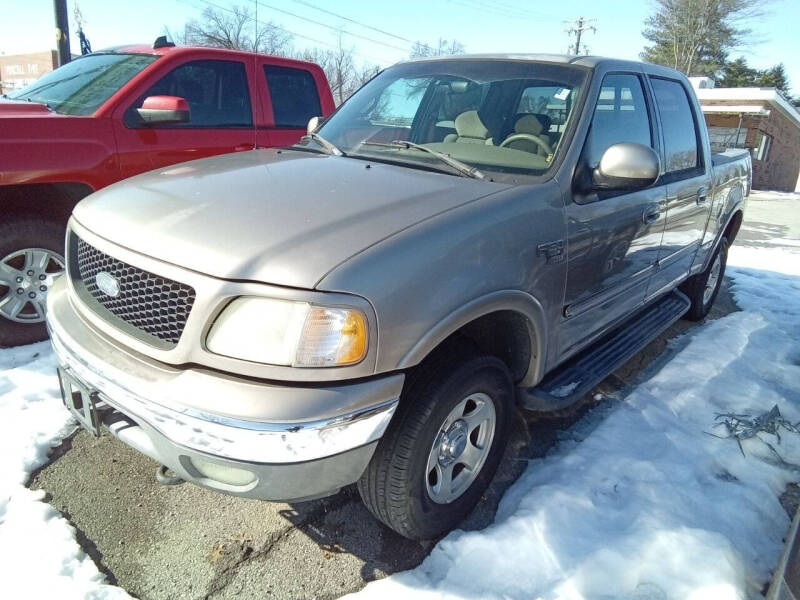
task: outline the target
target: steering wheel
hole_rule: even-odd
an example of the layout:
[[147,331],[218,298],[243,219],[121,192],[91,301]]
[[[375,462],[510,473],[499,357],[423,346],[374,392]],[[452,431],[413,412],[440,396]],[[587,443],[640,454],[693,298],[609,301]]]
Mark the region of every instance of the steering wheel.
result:
[[532,134],[523,133],[519,133],[508,136],[498,147],[505,147],[511,142],[523,139],[531,141],[535,143],[545,151],[546,155],[552,154],[552,150],[548,143]]

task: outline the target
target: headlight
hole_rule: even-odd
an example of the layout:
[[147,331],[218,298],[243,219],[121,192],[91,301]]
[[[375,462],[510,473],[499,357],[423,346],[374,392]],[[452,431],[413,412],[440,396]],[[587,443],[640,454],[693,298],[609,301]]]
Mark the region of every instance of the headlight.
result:
[[319,306],[308,303],[257,297],[240,297],[231,302],[222,312],[213,324],[206,341],[207,349],[217,354],[268,364],[301,367],[341,366],[357,363],[363,359],[367,350],[367,322],[363,313],[357,309]]

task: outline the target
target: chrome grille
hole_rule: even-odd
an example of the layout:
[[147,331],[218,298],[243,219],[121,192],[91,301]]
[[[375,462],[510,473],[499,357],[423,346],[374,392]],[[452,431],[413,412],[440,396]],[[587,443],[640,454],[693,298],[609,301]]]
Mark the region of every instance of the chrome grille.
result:
[[[172,347],[178,343],[195,300],[195,292],[192,287],[152,273],[128,264],[106,254],[84,241],[73,233],[74,243],[70,245],[73,252],[70,262],[77,272],[72,274],[73,281],[80,292],[81,286],[85,292],[79,295],[99,314],[108,313],[117,318],[109,320],[113,323],[118,319],[133,329],[130,333],[149,342],[160,341],[157,345],[164,347]],[[106,272],[115,278],[119,285],[119,293],[112,297],[99,288],[96,279],[99,272]]]

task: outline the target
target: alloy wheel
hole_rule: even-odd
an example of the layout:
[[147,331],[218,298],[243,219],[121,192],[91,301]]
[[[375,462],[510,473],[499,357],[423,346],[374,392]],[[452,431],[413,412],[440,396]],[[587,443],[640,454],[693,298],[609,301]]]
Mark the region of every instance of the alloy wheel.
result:
[[703,301],[704,305],[708,303],[713,295],[718,283],[721,270],[721,255],[718,251],[713,263],[703,291]]
[[41,248],[27,248],[11,253],[0,260],[0,316],[11,321],[31,324],[43,322],[45,317],[47,294],[56,279],[64,273],[65,263],[63,256],[53,251]]
[[425,474],[427,491],[431,500],[438,504],[447,504],[453,502],[467,490],[479,474],[491,450],[497,419],[494,404],[491,398],[485,393],[474,393],[465,398],[455,406],[442,423],[430,449]]

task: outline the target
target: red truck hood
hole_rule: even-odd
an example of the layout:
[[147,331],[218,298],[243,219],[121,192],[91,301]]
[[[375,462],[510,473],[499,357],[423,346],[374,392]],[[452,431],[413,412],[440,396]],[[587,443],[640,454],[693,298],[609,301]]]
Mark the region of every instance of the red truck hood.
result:
[[13,99],[4,99],[0,98],[0,118],[17,117],[45,117],[62,116],[47,108],[44,104]]

